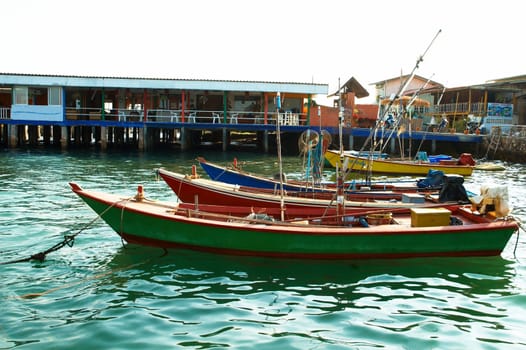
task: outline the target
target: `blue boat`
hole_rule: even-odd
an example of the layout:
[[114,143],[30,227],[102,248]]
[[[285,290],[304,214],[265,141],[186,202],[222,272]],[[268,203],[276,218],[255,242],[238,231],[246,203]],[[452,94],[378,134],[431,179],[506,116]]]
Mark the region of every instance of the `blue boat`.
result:
[[[202,168],[212,180],[223,182],[236,185],[256,188],[276,190],[280,188],[279,175],[276,175],[277,179],[268,178],[247,173],[241,170],[234,165],[234,168],[223,167],[212,163],[207,162],[204,158],[198,156],[197,160]],[[287,191],[295,191],[310,192],[324,190],[321,188],[316,188],[311,185],[309,186],[306,182],[296,183],[288,183],[284,180],[283,185],[283,189]]]
[[[347,197],[369,199],[375,198],[390,199],[401,199],[403,193],[438,191],[442,186],[442,182],[439,183],[433,178],[433,186],[419,186],[419,180],[413,180],[409,182],[398,182],[392,183],[384,182],[364,184],[353,181],[344,183],[344,191]],[[198,157],[197,160],[202,168],[212,180],[226,183],[264,192],[272,191],[277,193],[280,189],[279,173],[276,179],[260,176],[245,172],[238,168],[235,164],[232,167],[222,166],[206,161],[203,157]],[[316,194],[316,197],[323,196],[334,196],[337,191],[336,183],[330,182],[319,184],[314,184],[308,181],[288,180],[283,180],[283,189],[289,195]]]

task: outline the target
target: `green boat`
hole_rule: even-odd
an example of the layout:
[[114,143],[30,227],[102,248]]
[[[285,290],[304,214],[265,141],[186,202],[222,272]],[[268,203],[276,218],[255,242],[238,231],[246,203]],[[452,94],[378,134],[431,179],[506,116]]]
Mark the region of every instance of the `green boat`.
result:
[[491,256],[500,254],[514,232],[518,231],[518,224],[513,220],[504,218],[496,219],[491,212],[484,214],[473,212],[471,206],[457,205],[432,208],[417,208],[369,213],[363,216],[329,217],[301,217],[299,213],[296,218],[282,222],[275,220],[277,212],[250,212],[254,209],[223,206],[217,211],[196,204],[160,202],[147,199],[140,187],[132,196],[124,196],[107,193],[85,190],[75,183],[70,183],[72,190],[106,222],[110,227],[128,243],[167,248],[182,248],[226,254],[287,258],[328,259],[405,258],[413,257],[450,256]]

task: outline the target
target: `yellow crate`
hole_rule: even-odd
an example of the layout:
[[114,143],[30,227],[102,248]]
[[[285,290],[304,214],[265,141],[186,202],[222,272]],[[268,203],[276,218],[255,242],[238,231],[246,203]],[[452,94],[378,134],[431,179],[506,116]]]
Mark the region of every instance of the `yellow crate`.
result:
[[450,221],[451,211],[447,209],[443,208],[411,208],[411,227],[445,226],[449,225]]

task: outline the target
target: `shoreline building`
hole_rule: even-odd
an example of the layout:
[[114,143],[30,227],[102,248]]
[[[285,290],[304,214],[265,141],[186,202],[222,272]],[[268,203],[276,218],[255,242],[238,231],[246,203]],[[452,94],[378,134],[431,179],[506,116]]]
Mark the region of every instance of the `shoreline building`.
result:
[[[334,97],[334,106],[320,106],[315,103],[316,96],[328,96],[328,84],[312,83],[185,79],[76,76],[0,73],[0,145],[11,148],[44,144],[64,149],[79,146],[99,147],[102,151],[112,147],[129,147],[142,151],[168,146],[186,150],[201,146],[218,148],[224,151],[249,145],[249,149],[267,152],[275,149],[276,121],[280,121],[282,136],[282,149],[292,154],[297,148],[298,137],[308,129],[319,131],[323,129],[342,142],[344,149],[360,149],[370,135],[377,118],[378,105],[361,105],[355,100],[369,95],[355,78],[351,78],[329,97]],[[396,137],[413,142],[418,142],[428,151],[434,153],[440,148],[461,142],[472,149],[482,143],[482,136],[459,133],[430,133],[416,130],[412,133],[402,132]],[[381,137],[389,140],[390,153],[396,154],[396,141],[385,133]],[[275,97],[278,91],[281,95],[281,110],[277,113]],[[332,146],[338,148],[335,141]]]
[[109,143],[132,142],[141,150],[151,148],[156,141],[172,142],[176,141],[184,150],[200,140],[207,131],[219,132],[225,145],[231,131],[248,130],[261,133],[265,136],[275,125],[276,112],[275,97],[277,92],[281,92],[282,106],[282,125],[287,126],[310,126],[310,109],[312,98],[317,95],[327,95],[328,84],[279,82],[137,78],[34,75],[0,73],[0,115],[1,139],[13,148],[24,142],[34,143],[43,133],[44,142],[58,142],[64,148],[73,143],[89,144],[97,141],[104,150]]

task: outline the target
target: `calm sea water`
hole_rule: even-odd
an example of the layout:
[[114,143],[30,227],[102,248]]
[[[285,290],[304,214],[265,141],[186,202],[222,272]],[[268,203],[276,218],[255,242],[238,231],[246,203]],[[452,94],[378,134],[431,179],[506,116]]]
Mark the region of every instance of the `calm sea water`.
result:
[[[173,348],[208,349],[526,349],[526,234],[512,237],[502,256],[487,258],[374,260],[366,261],[314,261],[280,260],[224,256],[176,250],[164,254],[162,250],[123,244],[117,235],[99,220],[90,225],[96,215],[69,190],[68,181],[74,181],[86,188],[133,195],[138,184],[144,185],[147,196],[157,199],[177,200],[170,190],[154,177],[154,168],[161,167],[187,173],[198,154],[223,164],[237,156],[247,169],[270,175],[278,172],[274,156],[209,152],[148,154],[111,154],[76,152],[4,151],[0,155],[0,262],[23,258],[47,249],[62,241],[64,235],[81,231],[73,245],[49,254],[44,262],[26,262],[0,266],[0,294],[2,309],[0,313],[0,349],[162,349]],[[465,183],[476,191],[481,183],[507,184],[515,216],[526,222],[526,166],[507,164],[508,170],[500,172],[476,172]],[[301,158],[285,157],[284,168],[287,173],[297,172]]]

